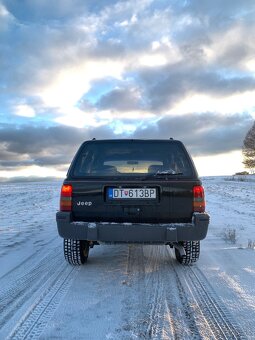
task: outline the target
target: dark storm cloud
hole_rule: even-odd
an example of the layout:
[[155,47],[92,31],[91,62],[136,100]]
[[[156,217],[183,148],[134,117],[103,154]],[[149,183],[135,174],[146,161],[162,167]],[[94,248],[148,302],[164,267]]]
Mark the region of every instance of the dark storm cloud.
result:
[[48,128],[40,127],[24,126],[20,128],[16,128],[9,127],[2,131],[0,135],[0,141],[7,143],[8,147],[7,148],[8,151],[22,154],[29,153],[41,152],[44,148],[52,146],[60,146],[65,144],[74,143],[81,138],[81,131],[78,129],[74,129],[70,127],[52,127]]
[[26,165],[50,166],[55,168],[70,163],[75,153],[82,142],[93,137],[100,138],[111,138],[113,134],[109,127],[100,127],[94,130],[82,129],[62,126],[50,127],[44,127],[24,126],[19,128],[5,126],[4,129],[0,129],[0,168],[4,169],[15,168],[19,168]]
[[182,63],[177,64],[151,68],[142,68],[137,70],[136,77],[134,84],[139,85],[140,99],[136,95],[137,92],[133,92],[128,89],[114,89],[103,95],[96,104],[97,108],[102,109],[113,109],[118,111],[137,110],[146,108],[148,110],[154,112],[165,110],[172,107],[177,102],[186,97],[197,93],[212,96],[223,97],[243,93],[247,91],[253,91],[255,88],[255,78],[251,75],[242,74],[230,76],[219,70],[207,68],[205,66],[189,65]]
[[51,165],[64,164],[70,162],[72,153],[74,153],[78,146],[87,136],[86,131],[68,127],[52,127],[48,128],[28,126],[24,126],[20,128],[9,127],[2,130],[0,130],[0,143],[1,147],[0,151],[1,159],[1,167],[11,167],[35,164],[38,165]]
[[196,114],[192,113],[181,116],[167,116],[154,123],[147,126],[138,128],[134,134],[128,134],[114,135],[110,127],[106,126],[90,129],[80,129],[60,126],[47,128],[40,128],[28,126],[17,129],[10,127],[1,130],[0,137],[0,169],[20,168],[26,165],[34,165],[54,167],[56,169],[61,169],[70,163],[75,153],[82,142],[94,137],[98,139],[121,138],[168,138],[172,137],[182,140],[186,145],[193,155],[198,156],[218,154],[237,150],[241,148],[245,135],[252,124],[253,120],[249,114],[237,114],[230,116],[225,116],[213,113]]
[[173,65],[151,69],[145,69],[138,71],[138,82],[140,81],[141,86],[145,91],[152,110],[160,109],[170,107],[176,102],[187,95],[191,95],[197,93],[221,97],[253,90],[255,89],[255,79],[252,75],[248,76],[244,75],[230,77],[219,71],[221,70],[207,68],[201,65],[200,67],[196,65],[188,66],[183,63],[179,63]]
[[99,109],[113,109],[117,111],[130,111],[143,108],[143,104],[139,93],[137,92],[139,91],[126,89],[122,89],[115,89],[108,93],[102,96],[99,101],[96,105]]
[[135,132],[134,138],[170,138],[179,139],[185,143],[193,155],[200,156],[217,154],[239,150],[242,146],[243,140],[247,132],[253,121],[253,118],[248,114],[237,114],[229,116],[226,116],[215,113],[208,113],[198,114],[193,113],[180,116],[168,116],[163,118],[156,123],[146,128],[140,129]]

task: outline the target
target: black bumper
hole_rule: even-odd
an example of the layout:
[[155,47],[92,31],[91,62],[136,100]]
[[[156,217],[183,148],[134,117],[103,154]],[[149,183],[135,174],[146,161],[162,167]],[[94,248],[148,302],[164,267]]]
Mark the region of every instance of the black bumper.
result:
[[58,231],[60,236],[66,239],[70,239],[96,241],[106,243],[138,243],[161,244],[183,241],[196,241],[204,239],[207,234],[209,222],[209,215],[206,213],[194,213],[192,220],[192,223],[180,223],[158,224],[121,223],[98,222],[94,223],[90,222],[75,222],[71,220],[71,213],[67,212],[57,212],[56,216]]

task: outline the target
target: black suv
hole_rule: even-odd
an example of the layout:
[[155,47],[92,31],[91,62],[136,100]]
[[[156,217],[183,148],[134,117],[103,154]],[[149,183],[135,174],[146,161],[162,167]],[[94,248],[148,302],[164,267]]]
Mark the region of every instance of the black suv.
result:
[[200,251],[200,241],[206,237],[209,221],[209,216],[205,211],[204,191],[191,158],[181,142],[173,139],[165,140],[147,140],[129,139],[97,140],[93,139],[82,144],[72,162],[61,190],[60,209],[56,216],[59,235],[64,238],[64,254],[66,259],[70,264],[77,265],[83,264],[87,259],[90,248],[97,244],[104,243],[125,243],[164,244],[175,248],[176,257],[179,262],[185,264],[191,264],[197,261]]

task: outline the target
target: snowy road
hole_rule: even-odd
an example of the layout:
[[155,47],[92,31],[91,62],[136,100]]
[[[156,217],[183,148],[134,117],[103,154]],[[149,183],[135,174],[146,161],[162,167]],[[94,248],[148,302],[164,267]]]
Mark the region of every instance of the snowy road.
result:
[[[166,246],[121,245],[113,246],[98,246],[91,250],[88,263],[82,267],[74,268],[64,262],[62,251],[62,241],[57,235],[54,214],[57,209],[60,183],[1,184],[2,205],[0,231],[0,339],[170,339],[255,339],[255,251],[247,246],[255,240],[255,200],[254,195],[255,183],[225,181],[220,178],[209,178],[204,181],[207,195],[207,208],[212,218],[209,235],[202,243],[201,257],[198,263],[191,267],[185,267],[178,264],[171,249]],[[223,239],[231,230],[235,230],[235,243]]]

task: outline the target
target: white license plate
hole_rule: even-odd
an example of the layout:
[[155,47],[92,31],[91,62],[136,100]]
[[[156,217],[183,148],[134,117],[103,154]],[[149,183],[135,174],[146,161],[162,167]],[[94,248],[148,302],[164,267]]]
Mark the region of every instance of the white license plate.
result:
[[121,189],[117,188],[109,188],[108,191],[108,198],[111,199],[156,199],[156,188],[125,188]]

